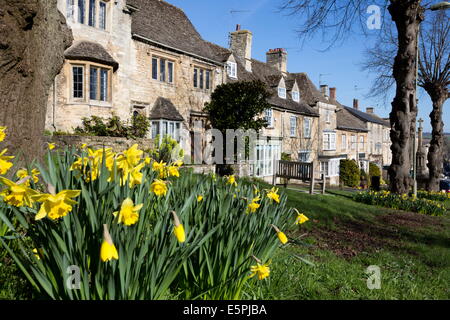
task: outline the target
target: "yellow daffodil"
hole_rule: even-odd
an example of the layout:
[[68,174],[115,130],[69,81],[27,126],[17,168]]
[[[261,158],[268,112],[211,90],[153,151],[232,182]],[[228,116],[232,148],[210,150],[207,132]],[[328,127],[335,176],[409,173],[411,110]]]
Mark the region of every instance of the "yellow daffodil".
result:
[[152,159],[149,157],[145,157],[144,161],[146,165],[149,165],[151,163]]
[[159,171],[159,172],[163,171],[166,165],[167,164],[162,162],[164,161],[158,162],[154,161],[152,165],[152,170],[155,171]]
[[230,175],[232,176],[227,177],[227,184],[228,184],[232,185],[237,186],[237,183],[234,175]]
[[273,200],[274,201],[278,203],[280,203],[279,195],[277,194],[278,190],[277,188],[276,190],[274,186],[272,189],[268,191],[267,196],[268,198]]
[[174,166],[171,166],[167,167],[167,168],[169,176],[173,176],[178,177],[180,176],[179,172],[178,167]]
[[304,215],[305,214],[299,213],[297,216],[295,223],[297,225],[302,224],[309,220],[309,218]]
[[269,276],[270,274],[270,269],[268,265],[269,264],[265,264],[257,263],[257,265],[251,266],[251,270],[252,274],[249,276],[252,277],[256,275],[257,275],[258,280],[262,280]]
[[32,251],[37,260],[38,260],[42,259],[40,257],[40,253],[35,247]]
[[8,189],[3,191],[2,195],[4,202],[13,206],[20,207],[25,206],[30,207],[34,204],[33,196],[37,195],[38,193],[28,187],[25,183],[19,184],[13,182],[3,177],[0,177],[0,182],[8,187]]
[[127,226],[133,225],[134,224],[138,221],[139,217],[139,213],[138,212],[143,206],[143,204],[141,204],[134,206],[132,199],[128,198],[122,202],[121,208],[119,212],[113,212],[114,216],[118,216],[118,223],[122,223]]
[[5,139],[6,135],[5,131],[7,128],[3,126],[0,126],[0,142],[1,142]]
[[48,148],[49,150],[53,150],[56,146],[56,144],[54,143],[46,143],[48,144]]
[[163,180],[156,179],[151,185],[150,190],[158,196],[165,196],[168,190],[166,183],[167,182],[161,181]]
[[203,196],[201,195],[200,194],[197,198],[197,202],[201,202],[203,200]]
[[177,160],[172,164],[177,167],[181,167],[183,165],[183,161],[181,160]]
[[117,260],[119,259],[118,252],[113,242],[108,230],[108,226],[104,223],[104,236],[103,234],[104,239],[102,245],[101,244],[100,254],[101,260],[104,262],[109,261],[113,259]]
[[81,146],[82,151],[83,150],[87,148],[87,144],[85,143],[84,142]]
[[277,234],[277,236],[279,240],[282,244],[286,244],[288,241],[287,236],[282,232],[274,225],[271,225],[274,229]]
[[143,151],[138,149],[138,145],[136,144],[135,144],[127,150],[123,152],[127,160],[131,166],[137,166],[140,161],[142,157],[143,153]]
[[183,225],[180,222],[178,217],[175,212],[176,211],[172,211],[174,222],[175,227],[174,228],[174,234],[179,242],[181,243],[185,242],[185,233]]
[[[36,169],[35,168],[33,169],[32,170],[30,175],[27,169],[21,169],[17,171],[16,175],[19,179],[23,179],[29,176],[32,178],[34,183],[37,183],[39,180],[38,175],[41,173]],[[25,185],[29,187],[30,186],[30,182],[28,179],[25,183]]]
[[260,206],[259,202],[258,204],[257,202],[261,200],[260,197],[256,197],[258,198],[254,198],[250,204],[248,204],[247,213],[255,213],[256,211]]
[[7,173],[9,169],[13,166],[13,163],[9,162],[8,160],[14,159],[14,156],[7,156],[3,155],[7,152],[7,149],[4,149],[0,154],[0,175],[3,175]]
[[42,202],[41,208],[35,217],[35,220],[40,220],[47,216],[52,220],[55,220],[65,216],[72,210],[73,205],[77,204],[77,202],[71,199],[79,196],[81,192],[80,190],[64,190],[56,194],[41,194],[32,196],[33,201]]
[[136,185],[138,185],[142,183],[143,178],[143,174],[140,170],[144,167],[145,163],[143,161],[142,163],[133,168],[130,172],[130,176],[129,187],[132,188]]
[[257,195],[261,192],[259,190],[254,184],[253,186],[254,194]]

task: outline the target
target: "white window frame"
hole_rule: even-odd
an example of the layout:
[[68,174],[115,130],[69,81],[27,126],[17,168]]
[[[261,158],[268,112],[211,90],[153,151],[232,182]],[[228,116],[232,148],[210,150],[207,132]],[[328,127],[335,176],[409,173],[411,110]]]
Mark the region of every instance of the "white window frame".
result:
[[323,150],[326,151],[335,151],[336,149],[336,133],[334,132],[324,132],[323,135]]
[[273,109],[269,108],[264,111],[264,117],[268,124],[268,127],[266,128],[273,128],[274,126],[274,120],[273,113]]
[[358,149],[360,150],[364,150],[365,141],[364,136],[360,136],[359,139],[359,144]]
[[[180,136],[181,128],[181,121],[174,121],[163,119],[159,119],[155,120],[151,120],[151,139],[155,139],[159,134],[159,143],[161,144],[162,140],[165,135],[168,135],[174,139],[178,142],[180,142],[180,140],[181,134]],[[154,128],[158,128],[155,132]]]
[[297,135],[297,117],[295,116],[290,116],[290,136],[292,137],[296,137]]
[[227,72],[228,76],[232,78],[237,79],[237,63],[228,61],[227,64]]
[[341,150],[346,150],[347,148],[347,136],[346,134],[342,134],[341,137]]
[[255,164],[255,176],[262,177],[273,176],[275,168],[276,160],[281,160],[280,145],[278,144],[256,144],[256,154],[257,158]]
[[309,117],[305,117],[304,120],[304,129],[303,127],[304,134],[304,138],[311,138],[311,134],[312,130],[311,125],[312,127],[312,118]]
[[298,102],[300,102],[300,95],[298,91],[293,91],[292,93],[292,97],[293,101]]
[[278,96],[283,99],[286,99],[286,88],[278,87]]
[[325,160],[320,162],[320,170],[321,174],[323,174],[327,177],[334,177],[339,176],[340,172],[340,158],[332,158],[334,159]]

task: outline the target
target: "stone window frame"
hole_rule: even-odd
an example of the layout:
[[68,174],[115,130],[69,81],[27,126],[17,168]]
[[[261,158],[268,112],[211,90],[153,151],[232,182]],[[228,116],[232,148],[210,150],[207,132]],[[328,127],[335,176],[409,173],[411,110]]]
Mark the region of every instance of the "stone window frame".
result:
[[[151,76],[151,80],[159,83],[163,83],[169,85],[175,85],[176,73],[176,59],[173,57],[158,53],[154,54],[151,54],[150,60]],[[161,80],[161,59],[165,60],[164,67],[164,72],[165,74],[163,80]],[[153,77],[154,73],[153,66],[154,68],[153,61],[155,58],[157,61],[156,65],[157,69],[156,75],[156,79]],[[172,80],[171,82],[169,81],[170,77],[169,72],[169,64],[172,64],[172,77],[171,75]]]
[[293,116],[291,115],[289,120],[290,126],[290,137],[297,137],[298,119],[298,117],[297,116]]
[[[110,31],[110,26],[112,25],[110,22],[110,18],[112,15],[111,11],[112,9],[112,0],[95,0],[95,5],[94,9],[95,13],[94,21],[94,25],[92,27],[89,23],[90,17],[90,0],[65,0],[64,3],[64,11],[67,21],[104,31]],[[105,16],[104,20],[105,28],[100,27],[101,16],[100,3],[105,4]],[[84,7],[83,23],[79,22],[79,1],[84,1]]]
[[[305,139],[311,139],[312,127],[312,122],[313,122],[311,117],[304,117],[303,122],[303,134]],[[305,124],[308,123],[308,125]]]
[[[195,90],[206,91],[208,92],[212,90],[214,84],[213,83],[213,78],[214,80],[213,74],[214,70],[210,68],[197,64],[193,64],[192,69],[192,86]],[[207,73],[209,73],[209,83],[207,83]],[[203,79],[202,76],[202,72],[203,74]]]
[[341,133],[341,149],[342,151],[346,151],[347,149],[347,134],[343,133],[342,135]]
[[[88,61],[78,60],[69,60],[68,63],[70,67],[69,70],[70,75],[68,78],[68,91],[69,102],[73,104],[77,104],[77,103],[94,105],[98,106],[102,106],[111,107],[112,103],[113,93],[112,91],[113,67],[98,63]],[[101,89],[100,80],[100,71],[97,77],[97,82],[98,100],[90,99],[90,81],[91,79],[90,74],[91,66],[100,69],[106,69],[108,74],[107,79],[107,97],[106,101],[99,100],[100,98],[100,87]],[[83,67],[83,98],[75,98],[73,95],[73,66],[79,66]]]

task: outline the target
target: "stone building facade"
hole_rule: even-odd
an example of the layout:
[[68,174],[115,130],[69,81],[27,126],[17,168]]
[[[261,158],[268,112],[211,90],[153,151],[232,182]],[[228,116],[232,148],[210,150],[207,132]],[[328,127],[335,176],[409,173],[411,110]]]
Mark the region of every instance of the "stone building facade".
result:
[[336,100],[336,88],[316,87],[305,73],[293,73],[288,71],[288,55],[286,50],[279,48],[268,50],[264,62],[252,58],[253,33],[248,30],[241,30],[239,26],[230,35],[230,48],[224,48],[204,40],[181,9],[161,0],[58,0],[58,8],[65,16],[74,36],[75,42],[65,53],[66,61],[60,74],[56,77],[49,96],[46,126],[47,130],[69,132],[81,125],[83,117],[97,116],[106,118],[117,114],[122,120],[129,120],[136,112],[146,116],[152,121],[148,138],[153,140],[167,133],[179,141],[189,160],[194,152],[193,138],[196,133],[200,133],[202,144],[200,148],[205,149],[210,140],[206,133],[208,126],[208,117],[203,110],[215,88],[220,84],[237,81],[263,80],[273,95],[268,101],[272,107],[260,115],[270,124],[260,132],[255,151],[257,157],[248,170],[250,174],[271,181],[277,160],[285,153],[293,161],[316,162],[316,175],[325,174],[333,185],[339,183],[339,160],[345,158],[356,159],[362,168],[366,168],[369,161],[375,161],[381,165],[389,163],[389,137],[385,136],[387,127],[384,120],[342,105]]

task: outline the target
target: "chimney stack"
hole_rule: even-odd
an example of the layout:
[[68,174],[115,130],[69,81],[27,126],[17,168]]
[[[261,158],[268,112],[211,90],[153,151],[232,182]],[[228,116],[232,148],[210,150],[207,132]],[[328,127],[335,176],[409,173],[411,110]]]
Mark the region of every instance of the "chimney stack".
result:
[[328,91],[328,85],[320,85],[320,90],[322,94],[323,95],[328,99],[329,96]]
[[357,99],[353,99],[353,108],[357,110],[359,110],[359,100]]
[[274,49],[270,49],[266,54],[266,60],[267,64],[273,67],[284,74],[288,73],[287,72],[287,53],[285,49],[281,48],[278,48]]
[[252,33],[247,30],[241,30],[241,26],[238,24],[235,31],[231,33],[231,50],[234,55],[238,59],[244,64],[245,68],[248,72],[252,72],[252,65],[251,61],[252,57]]
[[331,87],[333,88],[329,88],[330,99],[335,101],[336,99],[336,87]]
[[375,113],[374,112],[374,108],[372,107],[367,107],[366,109],[366,113],[371,114]]

